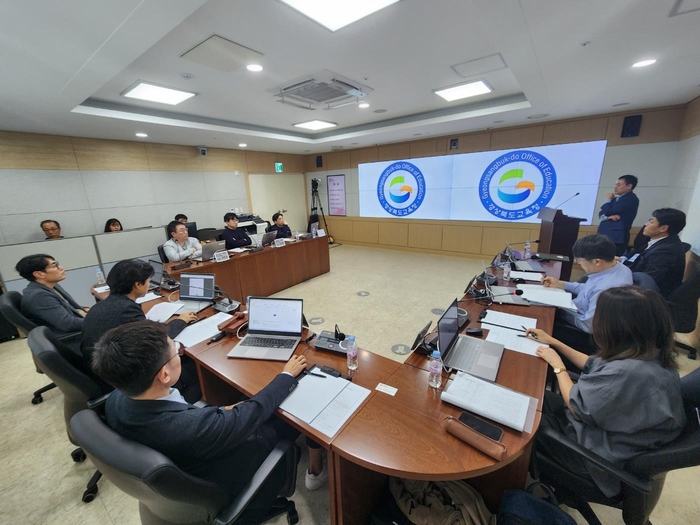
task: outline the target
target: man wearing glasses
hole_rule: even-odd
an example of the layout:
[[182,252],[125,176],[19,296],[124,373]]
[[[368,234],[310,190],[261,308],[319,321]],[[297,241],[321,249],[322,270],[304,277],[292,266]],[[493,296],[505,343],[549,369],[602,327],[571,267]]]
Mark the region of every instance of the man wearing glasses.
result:
[[37,254],[24,257],[17,264],[15,268],[18,273],[29,282],[23,293],[21,308],[24,315],[37,324],[49,327],[56,334],[60,336],[69,333],[81,331],[86,313],[89,308],[80,306],[58,283],[66,279],[66,273],[62,266],[49,255],[43,254]]
[[202,247],[200,243],[197,239],[189,237],[187,227],[183,224],[177,221],[173,221],[168,224],[167,230],[171,238],[162,245],[166,256],[170,262],[179,262],[189,258],[200,257],[202,254]]
[[52,240],[62,238],[60,225],[58,221],[52,220],[45,220],[41,222],[40,226],[46,237],[45,240]]

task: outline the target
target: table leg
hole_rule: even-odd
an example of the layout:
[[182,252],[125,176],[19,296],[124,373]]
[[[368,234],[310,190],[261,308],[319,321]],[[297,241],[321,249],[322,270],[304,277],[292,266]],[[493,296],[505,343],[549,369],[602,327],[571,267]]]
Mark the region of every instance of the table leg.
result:
[[379,504],[388,486],[388,476],[365,468],[355,464],[331,452],[329,456],[329,464],[332,457],[333,466],[329,473],[329,483],[329,487],[331,502],[331,524],[336,525],[363,525],[368,523],[372,510]]

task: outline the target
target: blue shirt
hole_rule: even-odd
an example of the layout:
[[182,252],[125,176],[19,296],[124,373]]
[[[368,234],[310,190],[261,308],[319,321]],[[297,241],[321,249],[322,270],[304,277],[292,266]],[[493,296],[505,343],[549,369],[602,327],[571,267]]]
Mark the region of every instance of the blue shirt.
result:
[[590,275],[586,283],[565,283],[564,290],[576,295],[573,301],[577,308],[577,312],[575,313],[564,310],[564,317],[573,325],[587,333],[592,333],[592,324],[598,297],[604,291],[611,288],[629,285],[633,284],[631,269],[620,263],[616,263],[612,268]]
[[169,401],[173,402],[177,402],[185,404],[188,404],[184,397],[180,394],[179,390],[175,388],[170,388],[170,395],[156,399],[158,400]]

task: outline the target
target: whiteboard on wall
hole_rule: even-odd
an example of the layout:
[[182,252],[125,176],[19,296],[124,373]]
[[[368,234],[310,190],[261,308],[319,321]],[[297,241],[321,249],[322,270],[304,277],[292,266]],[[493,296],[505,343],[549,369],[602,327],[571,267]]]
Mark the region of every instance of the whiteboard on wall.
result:
[[345,174],[342,175],[327,175],[327,189],[328,201],[329,215],[334,216],[347,216]]
[[567,202],[561,210],[567,215],[586,219],[584,224],[590,224],[593,217],[606,148],[606,141],[591,142],[495,151],[360,164],[358,169],[359,183],[360,216],[450,220],[538,222],[537,215],[541,208],[559,206],[577,193],[580,194]]

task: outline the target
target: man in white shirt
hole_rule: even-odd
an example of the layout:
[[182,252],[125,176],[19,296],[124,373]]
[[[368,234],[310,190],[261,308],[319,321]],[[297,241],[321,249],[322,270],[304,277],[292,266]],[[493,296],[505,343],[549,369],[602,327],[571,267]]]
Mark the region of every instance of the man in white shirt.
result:
[[168,224],[167,231],[172,238],[163,244],[163,248],[166,256],[170,262],[178,262],[189,258],[200,257],[202,254],[202,247],[200,243],[197,239],[189,237],[187,227],[183,224],[177,221],[173,221]]

